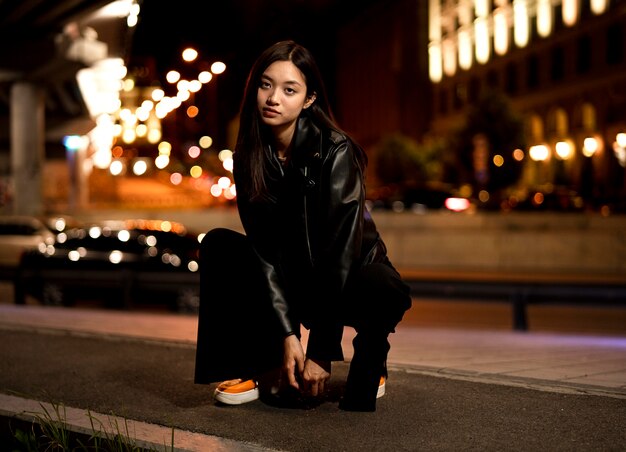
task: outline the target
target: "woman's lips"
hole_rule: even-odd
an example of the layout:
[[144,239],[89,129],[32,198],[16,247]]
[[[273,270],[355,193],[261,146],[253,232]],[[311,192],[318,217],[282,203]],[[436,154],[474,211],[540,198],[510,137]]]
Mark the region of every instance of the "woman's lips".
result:
[[275,117],[279,115],[279,112],[275,110],[268,108],[264,108],[263,111],[263,116],[266,117],[271,118]]

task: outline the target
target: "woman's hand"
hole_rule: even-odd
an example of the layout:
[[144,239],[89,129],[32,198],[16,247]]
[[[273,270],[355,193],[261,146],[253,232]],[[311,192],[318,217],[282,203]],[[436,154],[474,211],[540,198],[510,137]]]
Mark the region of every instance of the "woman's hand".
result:
[[292,334],[284,339],[284,347],[283,370],[288,377],[289,385],[300,391],[301,389],[300,385],[297,377],[303,375],[305,367],[305,360],[303,348],[297,336]]
[[325,384],[329,379],[331,374],[330,375],[331,363],[328,361],[320,361],[308,358],[305,360],[304,369],[302,376],[304,390],[314,396],[320,395],[324,392]]
[[308,392],[313,396],[317,396],[323,393],[326,384],[330,377],[331,362],[327,361],[323,361],[307,358],[305,359],[304,351],[300,341],[295,335],[289,335],[284,340],[284,355],[283,368],[284,372],[287,376],[290,386],[302,392]]

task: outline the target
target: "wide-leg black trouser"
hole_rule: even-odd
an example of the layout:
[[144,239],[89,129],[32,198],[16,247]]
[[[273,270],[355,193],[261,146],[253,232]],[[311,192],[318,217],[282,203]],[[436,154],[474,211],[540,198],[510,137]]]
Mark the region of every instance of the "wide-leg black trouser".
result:
[[[281,366],[283,353],[282,347],[283,337],[275,318],[256,256],[246,236],[231,230],[219,228],[208,232],[202,242],[200,252],[201,281],[195,377],[195,383],[205,384],[235,378],[250,378]],[[409,289],[389,262],[366,265],[350,275],[340,308],[345,325],[354,327],[357,333],[353,342],[354,354],[351,362],[343,405],[345,409],[374,410],[379,378],[386,373],[385,365],[389,348],[388,337],[411,304]]]

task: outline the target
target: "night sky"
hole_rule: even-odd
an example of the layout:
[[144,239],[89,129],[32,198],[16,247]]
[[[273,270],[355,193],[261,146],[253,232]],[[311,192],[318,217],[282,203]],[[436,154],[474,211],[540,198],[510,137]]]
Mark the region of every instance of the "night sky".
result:
[[331,91],[334,77],[334,47],[336,30],[341,24],[357,15],[360,11],[378,0],[362,0],[355,5],[341,0],[233,0],[214,2],[200,2],[196,0],[145,0],[141,6],[140,20],[133,35],[131,54],[131,67],[134,58],[156,57],[156,70],[162,79],[167,70],[180,65],[180,53],[186,46],[194,46],[200,53],[199,59],[210,62],[220,60],[227,64],[228,72],[224,77],[223,88],[241,93],[248,72],[254,60],[266,47],[281,39],[293,39],[310,49],[314,54]]

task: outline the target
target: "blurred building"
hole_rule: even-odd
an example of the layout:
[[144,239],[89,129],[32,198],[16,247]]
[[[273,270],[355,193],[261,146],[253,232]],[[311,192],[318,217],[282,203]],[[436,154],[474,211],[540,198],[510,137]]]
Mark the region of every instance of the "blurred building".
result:
[[[626,196],[625,174],[626,154],[626,2],[619,0],[429,0],[428,39],[429,76],[432,83],[432,133],[444,136],[463,122],[468,107],[475,103],[486,90],[498,90],[510,99],[511,107],[522,115],[525,124],[528,147],[516,156],[523,161],[522,186],[550,192],[561,185],[599,203],[620,204]],[[500,149],[500,153],[513,153],[516,149]]]
[[381,138],[391,133],[399,133],[420,140],[430,127],[430,82],[428,78],[427,48],[428,44],[428,2],[415,0],[396,0],[391,2],[385,1],[372,2],[364,11],[341,23],[337,30],[336,53],[336,111],[341,126],[353,134],[366,149],[375,145]]

